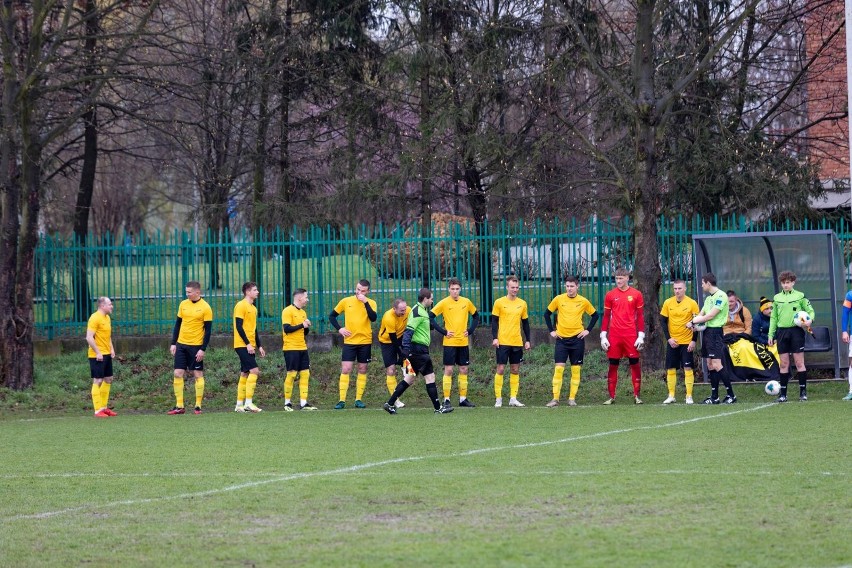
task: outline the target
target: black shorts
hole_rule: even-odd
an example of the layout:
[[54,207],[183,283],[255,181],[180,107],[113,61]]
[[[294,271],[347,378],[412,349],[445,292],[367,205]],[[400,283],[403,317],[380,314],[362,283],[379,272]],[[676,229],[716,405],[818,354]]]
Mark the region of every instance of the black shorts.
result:
[[433,365],[430,357],[428,351],[424,353],[420,352],[415,352],[410,355],[409,361],[415,373],[425,376],[434,373]]
[[448,366],[452,365],[467,366],[470,364],[470,352],[468,346],[443,346],[443,365]]
[[383,364],[385,368],[397,365],[401,365],[403,358],[400,349],[391,343],[380,343]]
[[707,327],[702,333],[702,344],[701,351],[702,357],[710,359],[718,359],[723,360],[726,347],[723,341],[723,328],[713,328]]
[[256,360],[255,354],[249,354],[246,347],[240,347],[235,349],[240,361],[240,371],[243,373],[249,372],[249,371],[258,367]]
[[348,362],[369,363],[371,360],[371,344],[356,345],[344,344],[342,352],[342,362]]
[[176,350],[174,360],[174,370],[182,370],[203,371],[203,360],[199,362],[196,359],[197,352],[201,350],[201,346],[186,345],[178,343],[176,346]]
[[792,327],[788,328],[778,328],[776,334],[777,349],[779,354],[787,354],[804,352],[805,338],[805,330],[799,327]]
[[688,345],[679,345],[674,348],[667,344],[666,347],[665,369],[677,369],[681,367],[685,369],[693,369],[693,353],[688,351]]
[[308,350],[285,350],[283,352],[287,371],[302,371],[310,369],[310,364]]
[[502,365],[507,363],[514,364],[520,364],[523,360],[523,347],[517,346],[502,346],[502,345],[496,349],[496,360],[497,364]]
[[109,355],[103,355],[102,360],[98,362],[96,358],[89,358],[91,374],[91,379],[102,379],[108,377],[112,377],[113,375],[112,357]]
[[575,336],[567,338],[557,338],[554,351],[554,362],[563,364],[570,360],[571,365],[582,365],[585,351],[585,341]]

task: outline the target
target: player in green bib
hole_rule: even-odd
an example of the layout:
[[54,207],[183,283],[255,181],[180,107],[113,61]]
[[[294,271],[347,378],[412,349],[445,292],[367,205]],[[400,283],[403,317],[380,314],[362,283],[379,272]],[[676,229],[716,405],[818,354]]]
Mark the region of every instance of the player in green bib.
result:
[[720,376],[728,393],[723,402],[727,404],[732,404],[737,402],[729,377],[723,366],[723,354],[726,347],[723,341],[723,327],[726,322],[728,314],[728,301],[727,294],[717,287],[717,281],[715,275],[709,272],[702,277],[702,289],[707,296],[701,311],[692,321],[690,327],[696,324],[706,323],[707,327],[703,333],[702,342],[702,355],[705,359],[711,384],[711,396],[704,400],[704,404],[720,404],[719,395],[719,386]]

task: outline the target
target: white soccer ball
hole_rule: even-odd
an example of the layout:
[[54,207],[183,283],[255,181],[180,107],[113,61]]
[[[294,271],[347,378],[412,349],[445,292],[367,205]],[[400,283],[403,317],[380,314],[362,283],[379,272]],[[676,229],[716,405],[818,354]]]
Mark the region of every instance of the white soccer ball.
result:
[[780,393],[781,387],[780,382],[773,380],[767,382],[764,389],[766,393],[771,396],[776,396]]
[[704,331],[707,327],[707,323],[705,322],[701,322],[703,323],[692,323],[692,330],[700,332]]
[[809,328],[813,321],[809,314],[805,311],[799,311],[794,315],[793,322],[796,326],[804,328]]

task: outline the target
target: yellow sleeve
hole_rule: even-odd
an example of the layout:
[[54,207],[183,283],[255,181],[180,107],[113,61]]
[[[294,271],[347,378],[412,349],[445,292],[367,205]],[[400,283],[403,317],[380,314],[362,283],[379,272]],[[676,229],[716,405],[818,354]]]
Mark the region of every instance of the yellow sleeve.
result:
[[344,311],[346,306],[345,299],[346,298],[342,299],[341,299],[335,307],[334,310],[337,314],[342,314]]
[[548,305],[546,309],[552,313],[558,311],[558,296],[554,297]]
[[522,300],[523,302],[523,308],[521,316],[521,319],[528,319],[528,307],[526,302]]
[[211,306],[205,301],[206,307],[204,313],[204,317],[203,321],[207,322],[208,321],[212,321],[213,319],[213,314]]

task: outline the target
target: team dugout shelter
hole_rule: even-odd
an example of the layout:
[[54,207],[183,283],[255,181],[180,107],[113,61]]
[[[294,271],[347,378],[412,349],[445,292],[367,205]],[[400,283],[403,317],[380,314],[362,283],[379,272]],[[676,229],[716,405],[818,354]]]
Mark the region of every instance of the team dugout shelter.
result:
[[693,244],[695,275],[695,292],[699,306],[703,306],[705,295],[701,288],[703,274],[711,272],[716,276],[718,287],[724,291],[734,290],[753,316],[757,314],[760,296],[771,298],[781,291],[778,275],[785,270],[792,270],[797,276],[795,288],[803,293],[811,301],[815,314],[812,335],[808,335],[806,341],[806,365],[810,368],[833,368],[835,378],[840,377],[841,358],[847,367],[848,347],[840,341],[840,327],[842,304],[846,291],[846,267],[840,243],[833,231],[827,230],[762,232],[693,235]]

